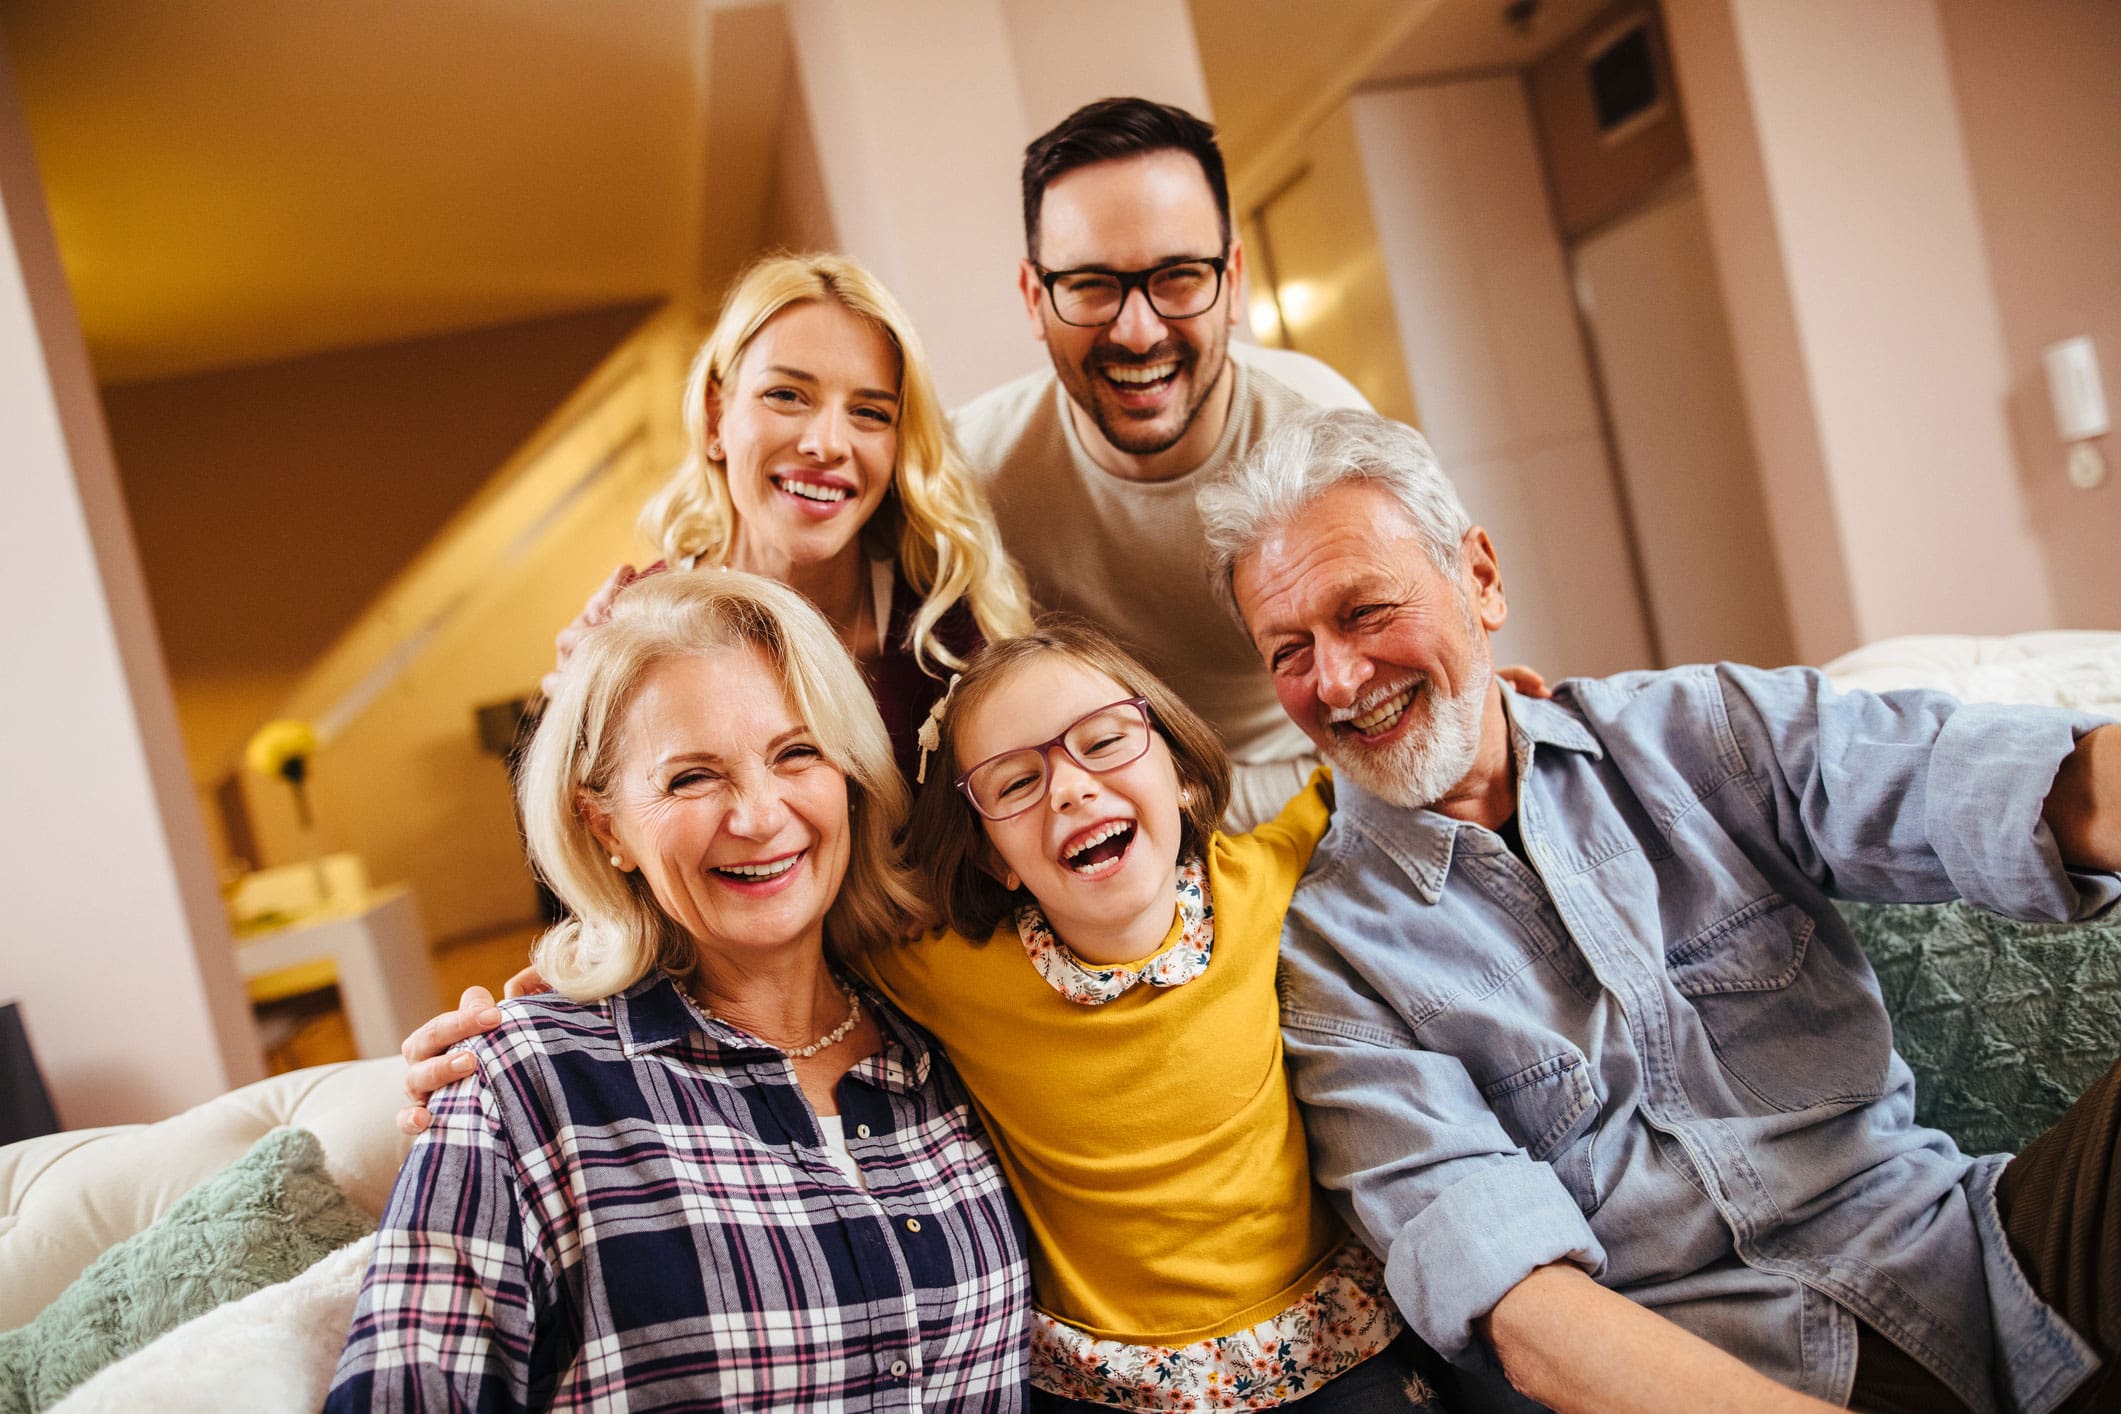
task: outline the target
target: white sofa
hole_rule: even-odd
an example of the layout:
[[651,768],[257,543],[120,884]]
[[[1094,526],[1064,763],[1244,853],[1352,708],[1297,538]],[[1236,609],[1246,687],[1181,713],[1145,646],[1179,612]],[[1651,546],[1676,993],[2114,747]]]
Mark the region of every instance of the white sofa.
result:
[[402,1104],[403,1063],[396,1056],[305,1069],[244,1087],[159,1123],[67,1132],[0,1148],[0,1331],[27,1324],[106,1248],[148,1227],[184,1193],[237,1159],[270,1129],[292,1123],[320,1137],[332,1176],[351,1200],[379,1216],[410,1142],[395,1127],[395,1113]]

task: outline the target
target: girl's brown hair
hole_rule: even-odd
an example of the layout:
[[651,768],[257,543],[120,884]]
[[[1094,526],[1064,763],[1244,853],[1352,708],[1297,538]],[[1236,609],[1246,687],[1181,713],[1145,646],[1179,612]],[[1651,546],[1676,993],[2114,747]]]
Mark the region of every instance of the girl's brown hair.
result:
[[1043,654],[1059,654],[1112,679],[1125,693],[1147,699],[1152,725],[1169,747],[1186,799],[1181,808],[1183,857],[1203,851],[1229,802],[1230,760],[1213,728],[1103,629],[1067,615],[1041,615],[1029,634],[992,644],[976,654],[954,686],[941,716],[939,746],[926,758],[924,778],[917,790],[907,834],[907,856],[945,924],[966,938],[987,939],[1023,898],[1023,891],[1009,891],[985,867],[998,862],[985,831],[985,823],[954,783],[963,768],[954,751],[959,728],[992,692],[1021,666]]

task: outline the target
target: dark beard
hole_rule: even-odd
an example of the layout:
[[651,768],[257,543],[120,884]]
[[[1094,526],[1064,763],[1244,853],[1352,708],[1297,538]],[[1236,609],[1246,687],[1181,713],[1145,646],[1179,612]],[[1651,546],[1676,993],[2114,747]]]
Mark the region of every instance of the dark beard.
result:
[[[1071,366],[1060,378],[1071,398],[1089,416],[1109,445],[1130,456],[1154,456],[1172,448],[1189,433],[1218,383],[1228,360],[1226,337],[1203,351],[1181,343],[1168,352],[1180,362],[1180,377],[1187,378],[1191,399],[1173,429],[1167,431],[1158,421],[1141,421],[1129,418],[1123,410],[1109,406],[1098,394],[1099,387],[1110,387],[1099,370],[1101,364]],[[1137,366],[1161,361],[1161,355],[1107,361],[1120,366]]]

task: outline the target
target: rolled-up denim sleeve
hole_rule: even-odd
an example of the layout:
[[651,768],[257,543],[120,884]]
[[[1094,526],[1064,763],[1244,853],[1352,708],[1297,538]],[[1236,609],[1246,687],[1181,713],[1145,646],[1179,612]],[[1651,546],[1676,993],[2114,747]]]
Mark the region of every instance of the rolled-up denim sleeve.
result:
[[1818,884],[1837,896],[1875,902],[1938,902],[1956,897],[2007,916],[2036,921],[2071,921],[2099,914],[2121,896],[2121,881],[2115,875],[2069,871],[2041,814],[2057,771],[2082,736],[2103,723],[2099,718],[2046,708],[1968,704],[1930,690],[1838,693],[1822,675],[1808,668],[1768,671],[1725,664],[1715,670],[1730,730],[1782,846]]
[[1357,1235],[1386,1261],[1388,1288],[1412,1328],[1447,1359],[1478,1364],[1472,1325],[1538,1266],[1571,1261],[1597,1275],[1606,1257],[1582,1212],[1554,1171],[1516,1147],[1457,1058],[1422,1049],[1397,1017],[1302,920],[1290,918],[1281,958],[1282,1016],[1291,1080],[1304,1109],[1315,1179],[1335,1200]]

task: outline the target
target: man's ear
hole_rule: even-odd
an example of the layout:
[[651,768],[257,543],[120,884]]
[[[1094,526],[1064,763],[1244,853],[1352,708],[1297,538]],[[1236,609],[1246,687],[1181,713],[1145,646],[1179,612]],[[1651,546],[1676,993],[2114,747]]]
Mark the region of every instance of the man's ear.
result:
[[1046,292],[1036,267],[1028,257],[1019,262],[1019,287],[1034,337],[1042,343],[1046,341],[1046,330],[1042,307]]
[[1465,591],[1479,621],[1489,633],[1499,630],[1507,619],[1507,606],[1497,554],[1491,540],[1483,528],[1476,526],[1469,529],[1461,543],[1461,551]]
[[630,871],[633,864],[615,832],[610,815],[597,804],[593,796],[586,790],[578,790],[575,799],[576,811],[606,854],[617,862],[615,867]]
[[1249,307],[1244,287],[1245,253],[1242,239],[1233,234],[1224,274],[1224,286],[1230,298],[1225,320],[1229,327],[1236,328],[1246,320]]

